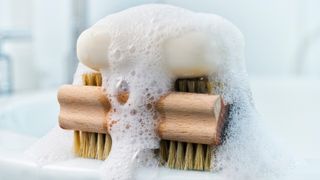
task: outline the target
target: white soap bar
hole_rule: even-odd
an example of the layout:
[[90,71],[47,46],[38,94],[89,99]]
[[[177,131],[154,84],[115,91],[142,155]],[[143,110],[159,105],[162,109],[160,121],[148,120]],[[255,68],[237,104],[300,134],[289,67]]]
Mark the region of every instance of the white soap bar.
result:
[[108,48],[110,44],[110,38],[106,31],[101,27],[97,26],[94,26],[94,27],[87,30],[82,33],[78,39],[77,44],[77,54],[79,61],[83,63],[85,65],[93,69],[98,71],[102,68],[104,68],[108,66]]
[[202,76],[210,74],[214,72],[219,60],[219,47],[214,46],[214,40],[210,38],[208,34],[200,32],[190,32],[192,33],[187,33],[177,38],[168,39],[164,44],[164,57],[169,69],[178,77],[193,77]]

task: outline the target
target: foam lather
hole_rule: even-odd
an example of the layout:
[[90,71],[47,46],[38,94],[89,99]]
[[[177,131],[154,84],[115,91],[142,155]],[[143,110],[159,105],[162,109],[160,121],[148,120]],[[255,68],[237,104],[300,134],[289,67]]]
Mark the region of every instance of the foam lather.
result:
[[[77,41],[77,53],[79,61],[86,66],[79,66],[75,77],[75,84],[80,84],[81,72],[87,71],[88,67],[102,74],[102,88],[112,108],[112,113],[109,118],[110,123],[115,122],[110,131],[112,142],[112,149],[107,159],[101,166],[101,173],[104,179],[133,179],[135,169],[141,167],[153,167],[158,166],[159,160],[154,157],[154,149],[159,149],[159,138],[155,129],[161,117],[156,108],[156,102],[162,97],[172,91],[175,80],[182,77],[196,77],[205,75],[212,85],[209,91],[222,96],[226,104],[230,104],[228,131],[225,142],[215,150],[215,166],[212,171],[219,170],[218,175],[225,179],[235,179],[259,179],[270,172],[276,172],[276,157],[272,152],[271,144],[264,137],[265,129],[259,125],[248,81],[244,60],[244,39],[242,33],[231,22],[217,15],[193,12],[185,9],[169,5],[149,4],[131,8],[105,17],[83,32]],[[49,144],[56,141],[64,145],[67,140],[63,139],[55,140],[49,138],[63,137],[61,136],[49,136],[38,143],[39,147],[35,153],[44,162],[52,162],[55,158],[61,160],[60,155],[69,153],[60,151],[51,151],[43,147],[54,146],[59,147],[59,144]],[[117,97],[123,92],[127,92],[126,103],[120,103]]]
[[[213,145],[217,145],[221,144],[222,129],[225,121],[225,114],[227,110],[227,106],[224,105],[222,98],[218,95],[213,95],[189,93],[173,92],[163,97],[156,103],[156,108],[160,115],[160,121],[156,131],[162,139]],[[59,123],[61,128],[66,129],[78,130],[87,132],[104,133],[109,133],[112,127],[110,123],[109,114],[111,108],[109,100],[105,98],[105,96],[100,87],[64,85],[59,89],[58,98],[60,105]]]

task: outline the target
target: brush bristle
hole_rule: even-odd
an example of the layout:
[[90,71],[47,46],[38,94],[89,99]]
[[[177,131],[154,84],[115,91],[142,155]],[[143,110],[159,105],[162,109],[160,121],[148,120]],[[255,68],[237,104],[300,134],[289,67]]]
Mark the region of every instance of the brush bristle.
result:
[[194,155],[193,144],[191,143],[187,143],[185,155],[185,164],[184,169],[187,170],[193,170],[194,164]]
[[[160,143],[159,156],[160,154],[160,164],[165,165],[170,168],[176,169],[210,171],[213,166],[212,164],[214,156],[213,153],[215,147],[208,145],[179,142],[173,141],[161,140]],[[75,130],[74,133],[74,151],[75,155],[85,158],[90,158],[102,160],[105,160],[108,156],[111,150],[112,142],[110,134],[93,133],[80,131]],[[175,84],[175,90],[181,92],[187,92],[208,93],[210,89],[210,84],[206,78],[194,78],[190,79],[178,79]],[[83,81],[84,85],[93,86],[102,86],[102,81],[101,74],[97,73],[93,73],[89,74],[83,74]]]
[[184,169],[184,163],[185,153],[184,155],[185,151],[185,147],[184,149],[185,146],[183,142],[177,142],[177,150],[176,155],[175,168],[180,169]]
[[95,158],[96,156],[97,146],[96,148],[97,144],[97,133],[89,133],[89,142],[88,153],[88,157],[91,158]]
[[74,131],[74,152],[78,157],[80,154],[80,132],[78,131]]
[[160,147],[161,147],[159,151],[160,159],[160,163],[161,165],[165,165],[168,159],[168,152],[169,150],[168,145],[169,141],[165,140],[161,140],[160,143]]
[[204,169],[204,156],[203,145],[201,144],[197,144],[195,156],[195,160],[194,169],[197,170],[203,171]]
[[112,144],[111,136],[109,134],[105,134],[105,140],[103,154],[103,159],[106,159],[108,156],[111,150]]
[[[89,132],[77,131],[78,130],[74,131],[74,154],[77,156],[85,158],[90,158],[94,159],[105,160],[108,156],[111,149],[112,143],[111,137],[109,134],[105,134]],[[83,85],[88,86],[101,86],[102,84],[102,78],[100,73],[91,73],[89,74],[84,74],[82,75]]]
[[94,158],[101,160],[103,160],[104,142],[104,134],[98,133],[97,136],[97,142],[96,157]]
[[[210,171],[212,167],[213,146],[212,145],[198,144],[181,142],[162,140],[160,142],[160,151],[159,149],[160,157],[160,164],[165,165],[170,168],[177,169],[191,170]],[[176,80],[175,85],[175,91],[182,92],[210,93],[211,88],[212,84],[209,83],[207,77],[199,77],[201,78],[180,79]]]
[[174,141],[170,141],[168,156],[167,166],[170,168],[175,168],[176,152],[176,142]]
[[212,164],[212,156],[215,154],[212,154],[214,151],[212,146],[207,145],[206,148],[205,152],[206,150],[205,156],[204,169],[205,171],[209,171],[213,168],[211,166]]
[[87,157],[88,148],[89,142],[89,136],[88,132],[84,132],[80,131],[80,155],[79,153],[80,157]]

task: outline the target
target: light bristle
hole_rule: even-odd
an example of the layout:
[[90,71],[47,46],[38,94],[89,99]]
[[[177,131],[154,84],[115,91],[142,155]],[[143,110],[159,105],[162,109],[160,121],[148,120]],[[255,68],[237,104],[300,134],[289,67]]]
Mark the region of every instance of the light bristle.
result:
[[174,141],[170,141],[168,156],[167,166],[170,168],[175,168],[176,151],[176,142]]
[[97,86],[102,86],[102,77],[100,73],[96,73],[95,78],[96,87]]
[[213,91],[214,83],[208,81],[207,84],[207,89],[209,94],[216,94],[214,90]]
[[[209,145],[199,144],[180,142],[161,140],[160,143],[160,151],[159,149],[160,157],[160,164],[165,165],[170,168],[176,169],[193,170],[210,171],[212,167],[212,158],[213,152],[212,150],[213,146]],[[180,79],[176,80],[175,85],[175,91],[182,92],[209,93],[212,86],[208,81],[207,77],[199,77],[201,78]]]
[[184,169],[187,170],[193,170],[194,164],[194,155],[193,144],[191,143],[187,143],[185,155],[185,162]]
[[109,134],[105,134],[105,141],[103,153],[103,159],[106,159],[108,156],[111,150],[112,142],[111,136]]
[[204,156],[203,145],[201,144],[197,144],[195,155],[194,168],[196,170],[198,170],[203,171],[204,169]]
[[[96,133],[92,132],[74,131],[74,151],[75,155],[80,157],[87,158],[97,159],[101,160],[105,160],[108,156],[111,149],[112,142],[111,139],[111,135],[107,134]],[[90,73],[88,74],[84,74],[82,75],[83,85],[88,86],[101,86],[102,84],[102,78],[100,73]]]
[[83,157],[87,157],[88,148],[89,142],[89,134],[86,132],[80,131],[80,156]]
[[182,142],[177,142],[177,151],[176,155],[175,168],[178,169],[184,169],[184,160],[185,156],[184,152],[185,154],[184,143]]
[[212,155],[213,149],[212,151],[212,147],[213,146],[207,145],[206,146],[205,152],[206,151],[205,155],[204,170],[206,171],[210,171],[211,169],[211,163]]
[[97,136],[97,148],[96,157],[94,158],[101,160],[103,160],[103,153],[105,140],[104,139],[104,134],[98,133]]
[[88,157],[93,159],[94,158],[96,157],[97,140],[97,133],[89,133],[89,142],[88,153]]
[[87,75],[88,77],[88,84],[86,85],[92,86],[96,86],[96,77],[95,79],[96,75],[95,77],[96,74],[89,74]]

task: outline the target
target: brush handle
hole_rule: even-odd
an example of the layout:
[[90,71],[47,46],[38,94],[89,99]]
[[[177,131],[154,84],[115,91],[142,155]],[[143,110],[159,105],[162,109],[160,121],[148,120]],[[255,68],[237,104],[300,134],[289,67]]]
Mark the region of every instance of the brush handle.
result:
[[[156,130],[161,139],[172,140],[194,143],[209,144],[221,144],[221,133],[224,124],[227,107],[223,102],[221,96],[215,95],[191,93],[172,92],[162,97],[156,104],[156,108],[161,116]],[[111,106],[106,96],[101,89],[101,87],[87,86],[81,86],[65,85],[60,88],[58,94],[58,98],[60,105],[59,123],[62,128],[89,132],[104,133],[109,133],[109,127],[108,123]]]
[[101,87],[93,86],[82,86],[64,85],[59,89],[58,94],[58,100],[60,105],[59,124],[61,128],[66,129],[78,130],[87,132],[108,133],[108,124],[106,120],[111,107],[110,103],[106,96],[102,91]]
[[157,130],[160,137],[162,139],[203,144],[215,144],[217,145],[221,143],[221,136],[227,110],[227,108],[220,95],[215,95],[191,93],[178,93],[171,93],[159,100],[157,104],[157,109],[161,115]]

